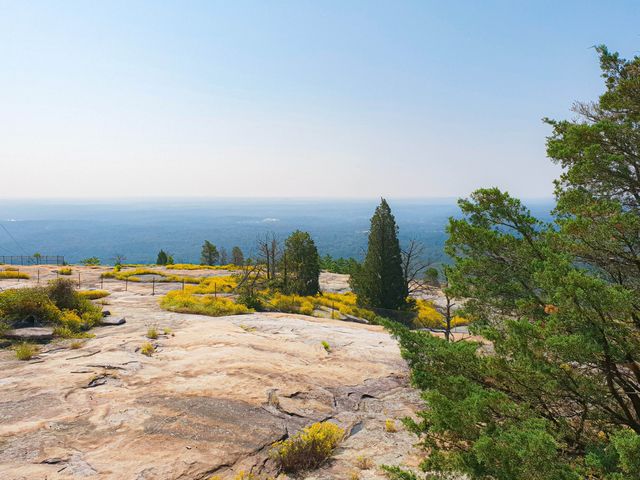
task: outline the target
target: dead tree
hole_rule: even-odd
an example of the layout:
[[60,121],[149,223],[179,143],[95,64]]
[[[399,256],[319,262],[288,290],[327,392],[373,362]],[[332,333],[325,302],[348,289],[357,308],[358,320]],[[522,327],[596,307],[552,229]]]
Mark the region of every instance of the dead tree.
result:
[[408,243],[405,248],[401,250],[403,277],[409,294],[419,292],[425,289],[424,273],[431,263],[425,259],[425,249],[424,245],[416,240],[412,239]]
[[267,280],[274,280],[276,277],[278,261],[281,252],[280,245],[275,233],[269,232],[262,237],[258,238],[259,263],[263,263],[266,267],[266,274]]

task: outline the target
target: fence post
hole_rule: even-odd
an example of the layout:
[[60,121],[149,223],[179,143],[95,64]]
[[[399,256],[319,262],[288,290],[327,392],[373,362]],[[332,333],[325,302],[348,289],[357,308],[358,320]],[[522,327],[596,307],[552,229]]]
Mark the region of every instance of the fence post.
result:
[[104,278],[101,274],[100,278],[101,282],[101,289],[104,289]]
[[155,294],[155,277],[153,277],[152,280],[152,296],[156,295]]
[[182,283],[182,291],[186,290],[185,289],[185,280],[183,276]]
[[81,286],[81,275],[79,270],[78,272],[78,287],[80,290]]
[[129,277],[125,278],[125,293],[128,289],[128,278]]
[[38,267],[37,272],[37,282],[39,285],[40,281],[40,272]]

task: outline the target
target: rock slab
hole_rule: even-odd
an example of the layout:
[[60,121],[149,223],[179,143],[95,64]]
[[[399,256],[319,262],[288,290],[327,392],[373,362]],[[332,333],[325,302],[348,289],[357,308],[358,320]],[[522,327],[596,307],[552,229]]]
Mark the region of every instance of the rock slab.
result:
[[4,337],[11,340],[34,342],[48,342],[52,340],[53,336],[53,329],[45,327],[34,327],[30,328],[21,328],[10,330],[4,333]]
[[126,323],[126,319],[123,317],[118,318],[104,317],[101,321],[101,325],[106,326],[114,326],[121,325],[125,323]]

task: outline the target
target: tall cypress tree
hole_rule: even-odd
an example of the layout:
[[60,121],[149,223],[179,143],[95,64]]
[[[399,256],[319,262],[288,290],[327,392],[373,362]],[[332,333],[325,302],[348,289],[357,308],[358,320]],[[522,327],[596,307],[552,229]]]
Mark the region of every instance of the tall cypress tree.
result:
[[399,230],[386,200],[381,198],[381,203],[376,209],[371,221],[366,258],[361,268],[352,275],[352,288],[357,295],[359,304],[373,307],[389,309],[399,309],[405,306],[408,293],[403,277],[401,251],[397,235]]

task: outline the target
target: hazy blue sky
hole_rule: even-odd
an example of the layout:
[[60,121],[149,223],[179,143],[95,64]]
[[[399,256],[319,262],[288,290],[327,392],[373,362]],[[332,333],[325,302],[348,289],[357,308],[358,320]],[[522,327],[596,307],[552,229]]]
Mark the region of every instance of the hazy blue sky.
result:
[[572,101],[594,99],[602,89],[594,44],[605,43],[629,57],[640,51],[640,1],[630,1],[298,1],[148,1],[0,1],[0,197],[211,196],[375,196],[406,197],[461,196],[480,186],[498,186],[524,197],[550,196],[557,170],[545,157],[544,140],[550,129],[540,121],[543,116],[566,118]]

